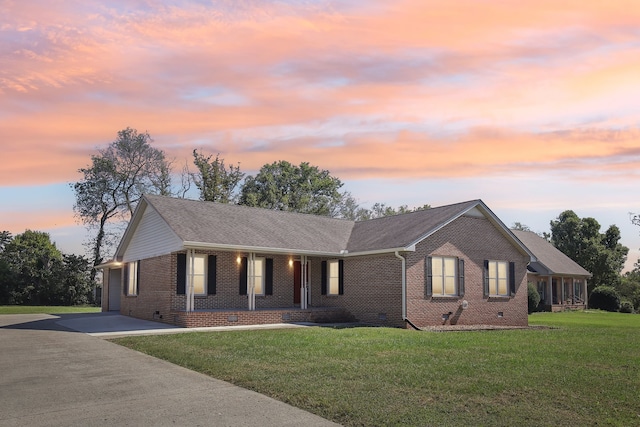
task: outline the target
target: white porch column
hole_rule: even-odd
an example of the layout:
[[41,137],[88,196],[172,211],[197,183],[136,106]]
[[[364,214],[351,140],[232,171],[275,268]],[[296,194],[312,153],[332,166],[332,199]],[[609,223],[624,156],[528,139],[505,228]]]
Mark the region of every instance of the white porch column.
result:
[[194,294],[193,290],[194,276],[194,262],[195,264],[194,250],[190,248],[187,252],[187,265],[188,269],[186,289],[186,311],[190,312],[194,310]]
[[248,308],[251,312],[255,310],[255,267],[255,253],[249,253],[247,264],[247,274],[248,278],[247,282],[248,302]]
[[301,264],[300,272],[301,276],[300,280],[301,286],[300,297],[301,305],[301,309],[305,309],[308,308],[307,293],[308,293],[307,272],[307,257],[303,255],[300,262]]
[[547,285],[547,290],[548,290],[545,303],[549,305],[551,309],[553,303],[553,290],[552,283],[553,279],[552,276],[548,276]]
[[565,302],[565,294],[564,290],[565,286],[564,277],[562,277],[561,280],[561,304],[564,304]]

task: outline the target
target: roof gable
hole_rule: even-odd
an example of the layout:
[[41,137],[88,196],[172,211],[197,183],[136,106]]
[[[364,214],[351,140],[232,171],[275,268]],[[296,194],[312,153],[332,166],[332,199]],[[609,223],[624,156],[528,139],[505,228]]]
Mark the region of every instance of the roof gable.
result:
[[535,255],[537,262],[532,263],[530,267],[537,273],[545,275],[555,274],[577,276],[592,277],[590,273],[550,243],[536,234],[530,231],[512,230],[516,237]]

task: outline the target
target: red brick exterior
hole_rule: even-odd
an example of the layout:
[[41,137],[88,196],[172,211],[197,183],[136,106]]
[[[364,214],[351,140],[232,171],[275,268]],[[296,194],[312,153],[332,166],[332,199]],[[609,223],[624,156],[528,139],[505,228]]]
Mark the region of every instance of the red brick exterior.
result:
[[[407,260],[407,318],[418,327],[455,324],[462,325],[485,325],[524,326],[528,325],[526,267],[529,260],[515,248],[507,238],[485,218],[461,217],[418,244],[415,252],[406,254]],[[465,260],[465,293],[463,297],[445,298],[425,298],[425,259],[429,256],[454,256]],[[516,293],[514,297],[488,298],[483,295],[483,272],[484,260],[493,260],[515,262],[516,282]],[[463,310],[462,303],[465,299],[469,306]],[[448,315],[448,320],[443,320],[444,314]]]
[[[161,321],[187,327],[240,325],[311,321],[337,321],[354,320],[379,325],[398,327],[407,327],[402,315],[402,263],[393,253],[371,256],[344,257],[344,293],[336,296],[321,295],[322,262],[332,258],[309,257],[310,302],[308,310],[301,310],[294,305],[293,270],[289,263],[289,259],[300,259],[284,255],[256,254],[258,257],[273,258],[273,295],[256,296],[256,311],[248,311],[248,296],[239,294],[239,265],[236,258],[248,256],[248,253],[202,251],[198,252],[217,256],[217,279],[216,294],[195,297],[195,312],[185,312],[185,295],[176,295],[177,277],[177,254],[166,255],[140,261],[140,274],[138,296],[121,296],[121,313],[138,318]],[[527,296],[526,265],[528,258],[522,255],[505,235],[484,218],[461,217],[418,244],[415,251],[401,254],[406,258],[407,300],[407,319],[416,326],[421,327],[449,324],[467,325],[474,324],[516,326],[527,326]],[[426,256],[457,256],[465,261],[465,296],[452,298],[425,298],[425,262]],[[486,259],[515,262],[517,291],[514,297],[490,298],[483,296],[483,263]],[[462,309],[462,300],[468,301],[468,308]],[[448,320],[443,320],[443,314],[448,314]]]

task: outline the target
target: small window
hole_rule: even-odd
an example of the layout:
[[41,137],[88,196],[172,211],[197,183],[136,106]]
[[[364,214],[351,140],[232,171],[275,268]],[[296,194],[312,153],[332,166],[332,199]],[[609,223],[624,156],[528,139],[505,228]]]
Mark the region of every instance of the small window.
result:
[[[202,296],[207,294],[206,284],[207,282],[206,278],[207,272],[207,255],[203,254],[195,254],[193,261],[193,293],[198,296]],[[187,272],[187,280],[191,272],[191,265],[188,265]]]
[[508,275],[508,262],[504,261],[488,261],[488,277],[489,295],[502,296],[509,296]]
[[328,261],[329,272],[328,279],[329,277],[328,295],[339,295],[340,274],[339,273],[339,260]]
[[128,267],[127,272],[128,270],[127,285],[127,295],[135,296],[138,292],[138,274],[139,262],[137,261],[128,263]]
[[432,269],[432,296],[454,296],[458,295],[457,284],[457,274],[456,270],[457,258],[451,257],[431,257]]
[[265,258],[256,257],[254,261],[254,291],[255,295],[265,295]]

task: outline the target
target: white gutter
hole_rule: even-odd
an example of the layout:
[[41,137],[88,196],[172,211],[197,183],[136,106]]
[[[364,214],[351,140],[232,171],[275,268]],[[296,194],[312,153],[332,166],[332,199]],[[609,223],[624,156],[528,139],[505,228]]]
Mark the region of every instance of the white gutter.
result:
[[402,278],[401,276],[402,284],[402,319],[403,321],[407,319],[407,314],[406,293],[407,295],[406,288],[406,259],[400,255],[398,251],[395,251],[394,255],[402,261]]
[[387,254],[402,251],[406,251],[411,252],[415,251],[415,245],[404,247],[382,249],[366,251],[350,252],[343,250],[339,252],[330,252],[306,250],[286,248],[281,248],[261,247],[237,245],[221,244],[212,244],[200,242],[188,241],[183,241],[183,249],[214,249],[226,251],[236,251],[261,253],[285,254],[289,255],[293,254],[317,256],[322,257],[345,257],[370,255]]

